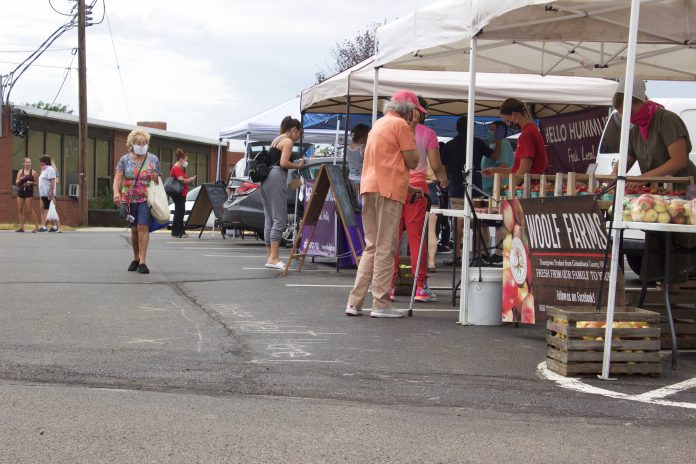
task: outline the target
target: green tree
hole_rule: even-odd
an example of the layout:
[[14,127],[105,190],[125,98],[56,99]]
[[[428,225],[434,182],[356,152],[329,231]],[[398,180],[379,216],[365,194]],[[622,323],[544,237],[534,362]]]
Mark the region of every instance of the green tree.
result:
[[315,73],[315,79],[317,84],[334,75],[343,71],[373,56],[375,44],[375,30],[379,23],[373,23],[360,31],[351,39],[346,39],[338,43],[331,49],[330,53],[333,59],[333,63],[327,65],[322,69]]
[[57,112],[71,114],[74,112],[67,105],[55,104],[51,104],[41,101],[37,103],[25,103],[26,106],[29,106],[44,110]]

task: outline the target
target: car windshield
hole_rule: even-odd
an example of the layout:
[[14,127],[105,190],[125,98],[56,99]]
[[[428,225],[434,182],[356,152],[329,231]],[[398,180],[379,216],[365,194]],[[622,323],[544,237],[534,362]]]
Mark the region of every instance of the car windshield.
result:
[[186,197],[186,201],[195,201],[197,197],[200,190],[200,187],[197,187],[188,192],[188,193]]

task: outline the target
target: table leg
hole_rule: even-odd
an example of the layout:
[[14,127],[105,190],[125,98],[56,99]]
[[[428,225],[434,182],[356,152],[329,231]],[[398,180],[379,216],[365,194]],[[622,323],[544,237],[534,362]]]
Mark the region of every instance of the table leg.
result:
[[647,275],[648,270],[649,252],[650,246],[651,244],[652,234],[645,232],[645,246],[643,252],[641,264],[640,276],[641,280],[641,291],[638,302],[637,307],[641,308],[644,304],[647,293],[648,280]]
[[677,362],[677,342],[674,323],[672,315],[671,305],[669,293],[670,263],[670,259],[672,244],[672,232],[665,232],[665,264],[663,288],[663,293],[671,335],[672,347],[672,368],[676,370]]

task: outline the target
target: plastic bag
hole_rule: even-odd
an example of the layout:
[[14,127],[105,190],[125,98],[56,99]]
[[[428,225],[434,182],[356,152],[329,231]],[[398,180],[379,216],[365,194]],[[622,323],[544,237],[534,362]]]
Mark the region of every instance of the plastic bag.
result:
[[46,217],[47,221],[58,221],[59,217],[55,206],[55,202],[52,200],[49,207]]
[[148,189],[147,202],[150,208],[150,212],[153,218],[161,223],[169,221],[170,211],[166,192],[161,178],[159,178],[159,182],[150,181]]

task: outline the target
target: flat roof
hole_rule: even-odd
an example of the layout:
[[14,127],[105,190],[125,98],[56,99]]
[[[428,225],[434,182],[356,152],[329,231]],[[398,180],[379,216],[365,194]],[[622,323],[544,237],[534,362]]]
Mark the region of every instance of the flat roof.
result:
[[[149,127],[132,125],[116,122],[97,119],[88,117],[88,125],[112,129],[124,130],[129,132],[137,128],[141,128],[145,130],[153,136],[199,143],[207,145],[217,145],[221,142],[217,139],[190,135],[178,133],[166,130],[157,129]],[[31,106],[15,105],[13,107],[24,111],[29,116],[59,121],[79,124],[79,116],[73,114],[50,111],[39,109]]]

